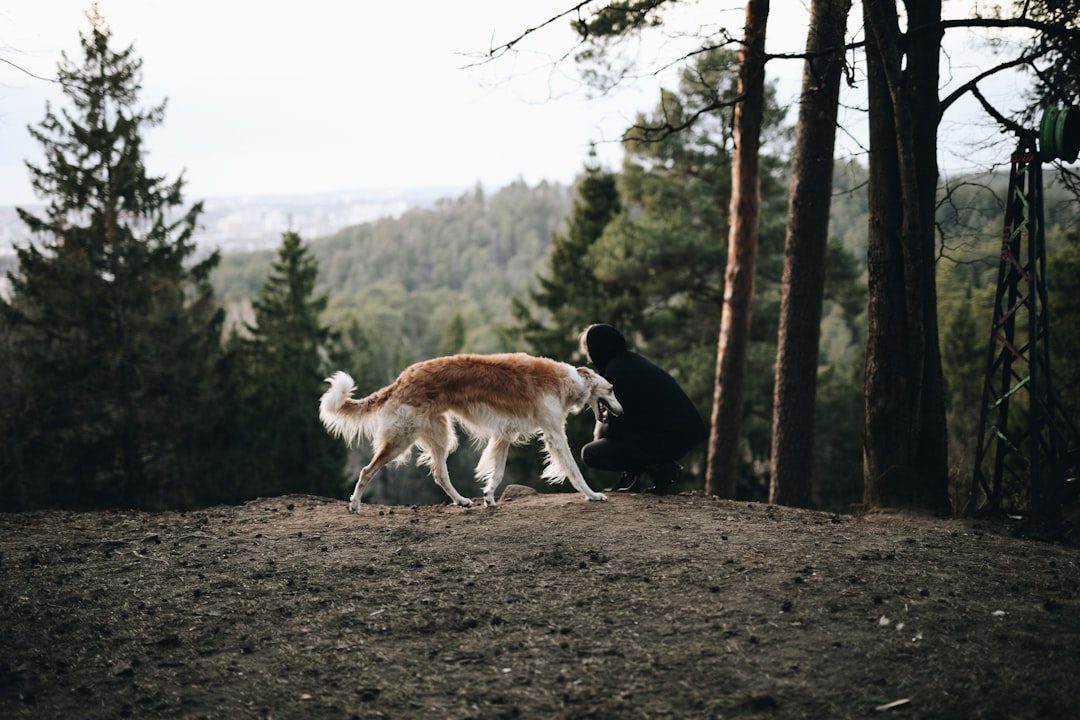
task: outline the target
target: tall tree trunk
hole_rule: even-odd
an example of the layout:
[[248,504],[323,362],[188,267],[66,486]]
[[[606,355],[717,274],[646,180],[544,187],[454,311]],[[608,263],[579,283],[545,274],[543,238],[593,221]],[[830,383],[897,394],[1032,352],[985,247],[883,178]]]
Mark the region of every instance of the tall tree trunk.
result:
[[740,448],[745,386],[747,348],[751,323],[751,309],[758,244],[760,203],[759,150],[764,108],[764,79],[766,27],[769,11],[769,0],[749,0],[747,4],[744,43],[740,52],[739,100],[735,110],[735,151],[732,161],[731,218],[723,304],[714,390],[714,399],[706,473],[706,492],[723,497],[734,497]]
[[944,395],[936,314],[934,209],[937,182],[938,58],[940,50],[940,0],[910,0],[906,5],[909,33],[902,37],[895,3],[885,0],[864,1],[868,76],[870,128],[868,262],[868,321],[865,378],[864,502],[868,506],[894,506],[947,510],[947,464]]
[[770,503],[808,507],[812,501],[811,467],[813,458],[814,410],[828,235],[839,86],[844,60],[844,42],[847,17],[852,0],[813,0],[810,19],[790,191],[778,343],[772,433]]

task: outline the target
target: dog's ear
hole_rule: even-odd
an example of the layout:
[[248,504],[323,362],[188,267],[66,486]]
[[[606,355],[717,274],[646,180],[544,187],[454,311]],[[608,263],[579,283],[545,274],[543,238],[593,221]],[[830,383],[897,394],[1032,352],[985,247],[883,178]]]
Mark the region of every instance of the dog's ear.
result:
[[578,367],[577,370],[579,374],[584,380],[589,381],[593,380],[596,376],[596,373],[592,370],[586,367]]

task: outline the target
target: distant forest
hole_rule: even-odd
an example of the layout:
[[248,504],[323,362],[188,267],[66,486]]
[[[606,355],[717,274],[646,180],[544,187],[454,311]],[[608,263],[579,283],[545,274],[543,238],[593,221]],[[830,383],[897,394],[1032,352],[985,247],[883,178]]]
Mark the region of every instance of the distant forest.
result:
[[[350,227],[324,238],[307,238],[310,253],[318,261],[319,271],[315,292],[330,297],[325,319],[342,330],[354,322],[378,338],[395,366],[380,374],[388,381],[409,362],[436,355],[455,317],[467,328],[463,344],[453,351],[496,352],[503,350],[496,327],[509,321],[509,297],[524,294],[551,251],[553,233],[563,226],[571,206],[573,188],[547,182],[531,187],[518,181],[488,196],[481,188],[437,202],[434,207],[407,211],[403,215]],[[276,254],[276,250],[224,256],[211,278],[217,294],[234,312],[243,313],[244,302],[256,299]]]
[[[498,328],[511,322],[510,297],[525,298],[546,266],[555,233],[565,230],[576,188],[545,182],[532,186],[517,181],[490,194],[478,187],[457,197],[440,200],[434,207],[410,210],[398,216],[350,227],[326,237],[304,239],[320,267],[315,292],[329,297],[326,319],[341,330],[355,322],[380,334],[382,344],[402,344],[395,356],[404,363],[435,356],[454,317],[465,322],[465,341],[457,352],[497,352],[521,349],[506,346]],[[865,265],[865,170],[855,163],[837,169],[831,226],[837,243]],[[243,317],[245,305],[256,299],[276,254],[276,250],[225,255],[211,277],[215,292],[235,317]],[[1001,228],[991,230],[994,216],[1001,214],[989,199],[987,223],[989,236],[996,238]],[[846,346],[834,349],[839,355],[851,349]]]
[[[526,298],[546,266],[555,233],[565,230],[576,188],[545,182],[532,186],[517,182],[489,193],[478,187],[457,197],[440,200],[432,208],[412,209],[400,215],[346,228],[330,236],[303,239],[319,267],[315,292],[330,299],[324,319],[341,330],[355,322],[376,334],[401,367],[387,368],[383,375],[389,382],[407,363],[437,355],[453,323],[464,322],[464,339],[454,352],[498,352],[522,349],[507,346],[499,328],[511,323],[510,297]],[[996,283],[1008,175],[1001,174],[988,178],[960,179],[942,199],[938,215],[942,239],[939,267],[943,328],[955,312],[948,298],[978,295]],[[865,269],[866,243],[865,169],[853,162],[836,168],[830,224],[831,237],[860,267]],[[258,297],[277,250],[225,255],[210,277],[217,295],[236,317],[243,316],[244,306]],[[1080,212],[1072,195],[1051,185],[1046,192],[1046,216],[1052,256],[1073,246]],[[827,365],[857,350],[860,325],[842,330],[826,317],[823,321],[822,363]],[[984,310],[988,333],[989,301]]]

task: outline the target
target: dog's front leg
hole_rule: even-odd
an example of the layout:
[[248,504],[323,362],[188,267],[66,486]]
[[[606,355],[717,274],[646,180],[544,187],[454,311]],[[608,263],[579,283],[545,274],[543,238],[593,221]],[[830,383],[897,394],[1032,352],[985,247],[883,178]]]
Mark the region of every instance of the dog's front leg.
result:
[[503,479],[508,452],[511,443],[507,438],[499,436],[490,437],[476,469],[476,479],[483,481],[484,500],[487,507],[494,507],[496,503],[494,493],[501,483]]
[[582,493],[591,501],[607,501],[607,496],[602,493],[594,492],[585,481],[575,461],[565,436],[566,435],[545,434],[544,441],[548,452],[550,468],[544,474],[549,477],[557,475],[568,478],[575,489]]

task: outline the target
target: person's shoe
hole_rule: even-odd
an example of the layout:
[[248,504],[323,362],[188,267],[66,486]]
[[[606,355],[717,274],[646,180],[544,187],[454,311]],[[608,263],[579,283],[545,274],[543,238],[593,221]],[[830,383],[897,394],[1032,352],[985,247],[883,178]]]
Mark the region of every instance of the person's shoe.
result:
[[640,473],[625,472],[614,486],[605,489],[605,492],[628,492],[633,491],[640,479]]
[[673,461],[661,463],[646,468],[646,472],[653,479],[654,483],[649,492],[661,495],[669,494],[677,492],[677,483],[680,478],[683,469],[681,465]]
[[655,484],[644,492],[655,495],[674,495],[679,493],[678,486],[673,483],[671,484]]

